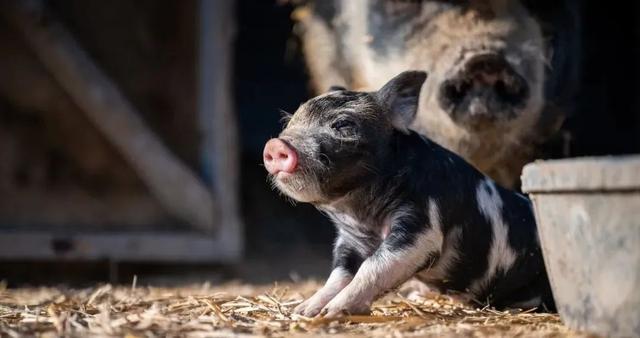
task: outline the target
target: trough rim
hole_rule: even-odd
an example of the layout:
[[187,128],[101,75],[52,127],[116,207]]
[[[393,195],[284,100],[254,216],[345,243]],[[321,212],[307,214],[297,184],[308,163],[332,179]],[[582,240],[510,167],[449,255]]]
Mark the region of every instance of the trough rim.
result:
[[550,193],[629,193],[640,192],[640,153],[631,155],[587,157],[581,157],[543,161],[537,161],[526,165],[521,176],[523,192],[539,194]]

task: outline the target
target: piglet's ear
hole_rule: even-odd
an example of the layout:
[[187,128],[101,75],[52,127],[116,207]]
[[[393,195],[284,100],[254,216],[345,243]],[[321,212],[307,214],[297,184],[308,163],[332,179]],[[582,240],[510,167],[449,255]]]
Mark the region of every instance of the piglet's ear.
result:
[[427,77],[427,73],[422,71],[406,71],[393,78],[375,93],[376,97],[380,104],[387,108],[390,115],[391,121],[395,128],[404,132],[408,132],[408,127],[413,120],[416,114],[418,106],[420,91],[423,84]]
[[331,85],[333,86],[330,86],[327,92],[339,91],[343,91],[347,89],[346,88],[341,86],[335,85]]

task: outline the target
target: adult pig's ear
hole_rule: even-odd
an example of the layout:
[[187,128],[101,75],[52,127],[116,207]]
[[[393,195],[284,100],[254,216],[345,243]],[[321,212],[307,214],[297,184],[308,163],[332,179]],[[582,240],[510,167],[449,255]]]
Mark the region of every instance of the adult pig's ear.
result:
[[387,108],[392,123],[395,128],[406,133],[410,124],[413,120],[416,114],[418,106],[420,91],[423,84],[427,77],[427,73],[422,71],[406,71],[391,79],[379,90],[375,94],[378,101],[383,107]]

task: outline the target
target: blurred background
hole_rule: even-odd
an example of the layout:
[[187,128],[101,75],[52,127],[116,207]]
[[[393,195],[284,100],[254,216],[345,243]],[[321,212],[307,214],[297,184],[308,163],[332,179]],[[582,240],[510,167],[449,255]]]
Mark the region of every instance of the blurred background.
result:
[[[37,284],[81,284],[95,281],[130,282],[134,273],[142,282],[155,283],[239,279],[254,282],[324,276],[329,270],[333,228],[326,219],[310,205],[292,205],[269,188],[262,162],[262,148],[266,140],[279,134],[281,110],[292,112],[313,94],[293,14],[297,5],[286,1],[252,0],[197,1],[141,0],[91,1],[82,0],[36,1],[3,0],[0,18],[0,279],[12,285]],[[586,1],[525,1],[526,7],[552,37],[558,34],[578,43],[556,49],[575,62],[575,76],[557,79],[556,87],[572,88],[570,96],[556,102],[568,116],[554,140],[545,145],[545,158],[640,153],[640,110],[636,80],[639,75],[640,10],[635,3],[611,4],[590,0]],[[566,20],[575,20],[578,26],[564,27]]]

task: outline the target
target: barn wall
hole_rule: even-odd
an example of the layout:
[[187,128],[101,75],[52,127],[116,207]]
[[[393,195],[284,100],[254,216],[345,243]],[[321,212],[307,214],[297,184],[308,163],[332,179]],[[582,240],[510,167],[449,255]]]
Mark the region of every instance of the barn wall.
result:
[[[170,229],[179,226],[150,195],[138,177],[108,141],[90,124],[85,115],[66,94],[33,55],[19,34],[0,20],[0,72],[3,76],[0,92],[0,197],[0,223],[3,228],[40,229],[55,225],[57,230],[90,229]],[[195,108],[196,82],[195,78],[196,26],[194,1],[109,1],[72,1],[50,1],[50,7],[95,61],[119,87],[169,149],[194,170],[198,170],[200,138]]]

